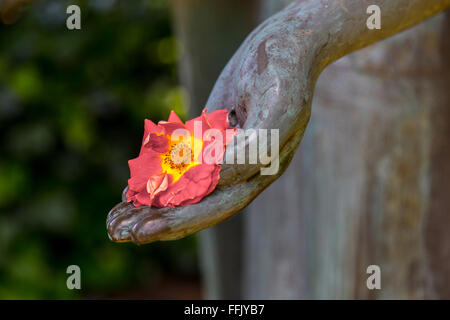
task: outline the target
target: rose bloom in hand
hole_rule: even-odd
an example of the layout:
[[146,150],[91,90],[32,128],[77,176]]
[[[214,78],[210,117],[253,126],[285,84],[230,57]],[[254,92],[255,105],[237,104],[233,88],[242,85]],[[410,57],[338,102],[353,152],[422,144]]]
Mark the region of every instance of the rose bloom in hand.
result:
[[227,110],[218,110],[208,114],[206,108],[200,116],[188,121],[184,124],[172,110],[167,121],[161,121],[156,124],[149,120],[145,119],[145,129],[141,149],[138,157],[129,161],[130,173],[131,177],[128,181],[128,190],[126,194],[127,200],[137,207],[144,205],[158,207],[168,207],[183,206],[196,203],[215,189],[220,177],[220,173],[225,147],[231,140],[236,132],[235,130],[229,130],[228,114]]

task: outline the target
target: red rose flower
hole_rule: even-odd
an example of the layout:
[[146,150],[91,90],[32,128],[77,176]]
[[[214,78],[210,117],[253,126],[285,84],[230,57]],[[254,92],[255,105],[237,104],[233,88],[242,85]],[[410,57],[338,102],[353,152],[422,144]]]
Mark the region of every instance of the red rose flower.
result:
[[167,207],[182,206],[199,202],[204,197],[213,191],[219,181],[220,165],[223,158],[225,147],[235,134],[235,130],[229,130],[228,114],[227,110],[220,110],[207,114],[205,109],[200,116],[188,121],[184,125],[175,112],[171,111],[168,121],[160,121],[157,125],[146,119],[144,135],[139,156],[129,161],[131,177],[128,181],[128,190],[126,194],[128,201],[133,203],[136,207],[144,205],[159,207]]

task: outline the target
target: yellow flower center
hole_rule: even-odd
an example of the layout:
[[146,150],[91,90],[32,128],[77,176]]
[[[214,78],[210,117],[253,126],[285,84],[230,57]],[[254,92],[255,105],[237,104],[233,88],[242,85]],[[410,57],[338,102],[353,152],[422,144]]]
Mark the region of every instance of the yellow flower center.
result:
[[201,163],[197,160],[203,146],[203,140],[192,137],[190,139],[182,139],[182,141],[172,141],[169,135],[168,137],[169,143],[169,147],[166,153],[161,154],[161,161],[162,171],[173,176],[173,183],[180,179],[183,174],[191,168]]

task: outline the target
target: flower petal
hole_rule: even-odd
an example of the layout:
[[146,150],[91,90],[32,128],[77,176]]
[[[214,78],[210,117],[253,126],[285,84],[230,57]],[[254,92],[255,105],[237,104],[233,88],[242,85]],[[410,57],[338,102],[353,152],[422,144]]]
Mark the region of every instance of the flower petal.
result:
[[169,186],[167,190],[158,195],[154,202],[154,206],[163,207],[167,206],[172,207],[180,205],[184,202],[195,203],[199,201],[213,190],[218,181],[218,172],[217,165],[200,164],[191,168],[175,183]]
[[229,128],[228,114],[228,111],[224,109],[220,109],[222,110],[217,110],[208,114],[204,114],[204,115],[207,119],[207,121],[210,125],[213,128],[221,130],[224,130]]
[[147,183],[146,189],[148,193],[150,198],[150,202],[154,202],[153,201],[156,195],[163,191],[165,191],[168,187],[168,183],[169,185],[167,174],[163,173],[165,174],[151,176],[148,180]]
[[161,126],[165,130],[165,134],[171,136],[174,130],[181,129],[187,130],[186,129],[185,125],[181,123],[175,122],[159,121],[157,126]]
[[157,153],[151,150],[150,151],[142,154],[138,157],[129,161],[130,173],[131,178],[128,181],[129,188],[134,191],[138,192],[146,186],[147,181],[151,176],[161,174],[161,159]]
[[133,205],[137,207],[144,205],[151,205],[150,198],[145,188],[144,188],[138,192],[132,191],[134,190],[129,189],[126,194],[128,202],[133,202]]
[[145,205],[149,206],[153,203],[152,202],[148,193],[145,188],[136,194],[135,199],[134,205],[136,206]]
[[185,205],[197,203],[207,195],[211,193],[215,188],[220,178],[220,173],[221,167],[219,166],[215,166],[215,170],[211,173],[211,182],[209,187],[204,195],[202,195],[195,197],[196,198],[186,200],[180,203],[180,205],[184,206]]
[[164,132],[163,128],[157,125],[150,120],[146,119],[145,120],[144,129],[144,133],[143,142],[147,138],[150,133],[156,133],[160,134],[164,133]]
[[183,123],[176,113],[172,110],[171,110],[168,120],[168,122],[177,122],[182,124]]
[[[185,126],[191,133],[195,138],[199,139],[203,139],[203,136],[204,132],[211,128],[210,124],[208,123],[207,119],[204,115],[206,109],[204,109],[201,116],[197,117],[186,122]],[[196,131],[195,128],[199,128]]]
[[163,134],[165,129],[157,125],[151,121],[147,119],[145,119],[144,124],[144,133],[141,148],[140,153],[142,153],[145,145],[147,144],[150,138],[150,135],[151,133],[156,134]]
[[146,151],[147,149],[151,149],[156,152],[161,153],[168,152],[169,142],[166,135],[160,134],[162,135],[159,135],[155,133],[149,133],[147,141],[144,141],[144,144],[141,150],[141,153]]

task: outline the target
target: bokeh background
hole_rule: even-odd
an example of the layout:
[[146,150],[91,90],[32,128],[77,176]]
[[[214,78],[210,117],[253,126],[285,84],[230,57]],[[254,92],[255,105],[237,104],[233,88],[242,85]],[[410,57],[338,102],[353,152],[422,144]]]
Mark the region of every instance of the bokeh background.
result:
[[[144,118],[155,120],[166,119],[172,108],[184,119],[188,110],[186,90],[178,85],[176,67],[183,50],[173,35],[168,2],[164,0],[115,1],[111,0],[76,1],[82,8],[82,31],[67,31],[66,24],[68,1],[41,0],[26,8],[20,20],[11,25],[0,24],[0,299],[71,298],[199,298],[201,294],[195,236],[172,242],[156,243],[150,246],[111,243],[106,233],[105,218],[110,208],[120,201],[122,191],[129,176],[127,161],[137,156],[143,132]],[[82,276],[82,290],[68,290],[66,286],[66,267],[73,264],[80,265]]]

